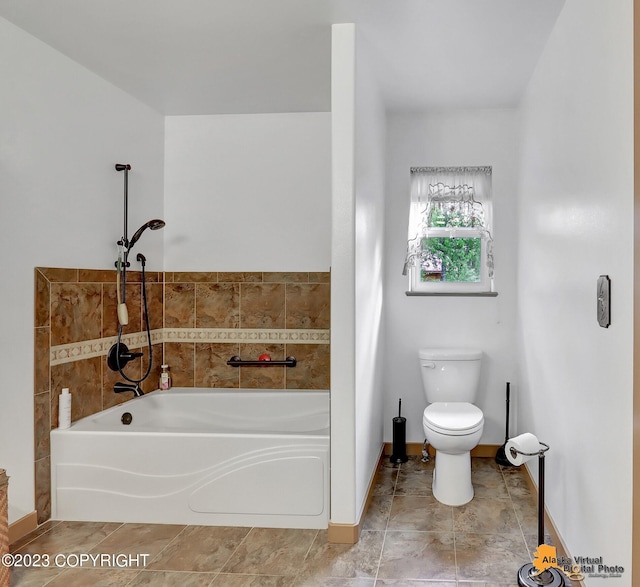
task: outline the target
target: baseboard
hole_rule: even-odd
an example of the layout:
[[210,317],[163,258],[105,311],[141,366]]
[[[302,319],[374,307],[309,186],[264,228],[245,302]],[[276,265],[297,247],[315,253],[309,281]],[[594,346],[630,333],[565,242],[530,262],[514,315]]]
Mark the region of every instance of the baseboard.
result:
[[327,538],[329,543],[346,544],[354,544],[358,542],[359,538],[359,532],[360,524],[342,524],[329,522]]
[[376,466],[371,476],[364,505],[358,523],[354,524],[349,524],[329,523],[328,530],[328,542],[332,543],[347,544],[354,544],[359,541],[360,527],[364,520],[374,494],[377,477],[378,466],[384,456],[385,444],[381,448],[379,456],[376,462]]
[[37,512],[34,511],[11,523],[8,528],[9,540],[9,544],[12,544],[37,528]]
[[[485,445],[477,445],[471,452],[471,457],[479,457],[494,458],[500,445],[487,444]],[[406,454],[409,456],[422,456],[423,443],[406,443]],[[392,443],[385,443],[384,450],[384,455],[392,455]],[[435,455],[435,450],[429,444],[428,451],[431,456]]]
[[[558,556],[566,559],[573,560],[564,540],[563,540],[545,506],[545,511],[544,515],[545,521],[545,529],[550,535],[556,550]],[[537,502],[538,488],[532,477],[528,468],[524,464],[521,468],[525,474],[525,478],[530,489],[535,496]],[[584,582],[572,580],[571,585],[577,585],[581,587],[585,587]]]

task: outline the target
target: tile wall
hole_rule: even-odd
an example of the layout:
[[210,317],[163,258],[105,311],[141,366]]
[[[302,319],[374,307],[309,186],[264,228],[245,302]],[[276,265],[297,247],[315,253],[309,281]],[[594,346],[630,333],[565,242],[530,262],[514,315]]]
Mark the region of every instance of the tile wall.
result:
[[[330,273],[147,272],[147,291],[154,360],[154,370],[142,386],[147,393],[157,387],[159,364],[170,364],[174,387],[238,387],[276,389],[329,389],[330,318]],[[129,394],[114,394],[113,384],[122,379],[106,366],[106,355],[117,336],[116,271],[79,269],[35,268],[35,330],[34,395],[36,504],[39,524],[50,517],[50,458],[49,431],[57,426],[58,395],[64,386],[72,391],[72,421],[97,412],[129,399]],[[130,348],[144,351],[144,360],[131,362],[124,371],[131,378],[140,378],[147,366],[147,341],[142,308],[141,272],[127,272],[127,303],[130,324],[125,328],[123,340]],[[245,359],[254,359],[267,352],[275,360],[294,355],[298,362],[296,368],[228,367],[226,361],[236,354]]]

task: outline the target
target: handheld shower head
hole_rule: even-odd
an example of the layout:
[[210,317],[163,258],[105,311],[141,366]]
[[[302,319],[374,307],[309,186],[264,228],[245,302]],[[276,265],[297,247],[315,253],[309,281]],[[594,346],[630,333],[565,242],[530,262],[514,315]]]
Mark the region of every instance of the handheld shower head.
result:
[[148,228],[152,230],[157,230],[162,228],[165,226],[165,222],[160,219],[152,219],[139,228],[134,234],[130,240],[128,248],[130,250],[135,244],[139,239],[144,231]]

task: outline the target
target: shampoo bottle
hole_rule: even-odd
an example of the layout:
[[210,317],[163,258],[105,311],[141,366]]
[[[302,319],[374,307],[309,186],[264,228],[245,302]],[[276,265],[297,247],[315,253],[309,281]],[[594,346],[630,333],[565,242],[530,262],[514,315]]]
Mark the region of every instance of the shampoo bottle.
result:
[[167,390],[171,388],[171,376],[169,370],[169,366],[164,363],[161,367],[161,371],[159,381],[159,388],[162,390]]
[[69,428],[71,424],[71,395],[68,388],[63,388],[60,396],[59,397],[58,424],[58,428],[62,429]]

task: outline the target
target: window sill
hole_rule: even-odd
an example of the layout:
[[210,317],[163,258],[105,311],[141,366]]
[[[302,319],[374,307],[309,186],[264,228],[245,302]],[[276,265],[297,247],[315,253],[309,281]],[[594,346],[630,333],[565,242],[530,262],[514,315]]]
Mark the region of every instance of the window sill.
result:
[[404,293],[408,296],[419,296],[442,297],[456,296],[461,297],[497,297],[499,292],[425,292],[407,291]]

